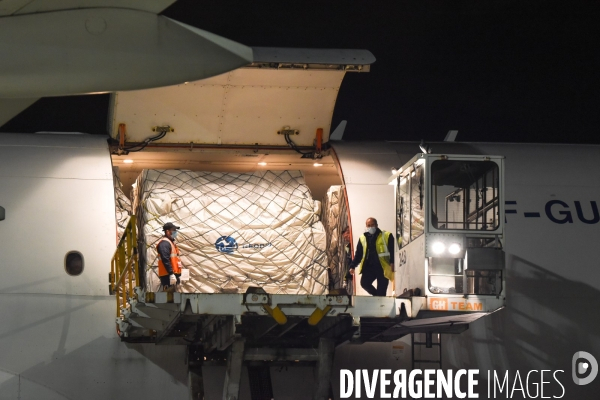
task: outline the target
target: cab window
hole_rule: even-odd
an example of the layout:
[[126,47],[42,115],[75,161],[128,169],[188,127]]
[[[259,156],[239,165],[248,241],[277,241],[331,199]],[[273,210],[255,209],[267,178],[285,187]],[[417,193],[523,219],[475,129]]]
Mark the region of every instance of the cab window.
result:
[[498,215],[499,211],[499,169],[496,163],[489,161],[438,160],[431,164],[431,201],[432,205],[431,220],[433,228],[444,230],[496,230],[499,225]]
[[415,168],[414,168],[410,175],[410,191],[411,207],[410,209],[411,213],[410,218],[410,235],[411,241],[414,240],[423,234],[424,230],[424,204],[423,181],[424,180],[423,173],[423,166],[421,165]]

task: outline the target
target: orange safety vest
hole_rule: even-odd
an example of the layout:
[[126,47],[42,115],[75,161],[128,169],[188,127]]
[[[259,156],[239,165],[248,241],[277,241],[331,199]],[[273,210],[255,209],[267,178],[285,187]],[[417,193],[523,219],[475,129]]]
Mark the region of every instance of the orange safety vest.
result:
[[[157,253],[158,251],[158,246],[161,242],[166,240],[170,243],[171,247],[170,260],[172,268],[174,274],[181,274],[181,271],[179,255],[180,253],[177,247],[169,238],[163,237],[157,244]],[[158,276],[164,276],[169,275],[165,267],[159,253],[158,262]]]

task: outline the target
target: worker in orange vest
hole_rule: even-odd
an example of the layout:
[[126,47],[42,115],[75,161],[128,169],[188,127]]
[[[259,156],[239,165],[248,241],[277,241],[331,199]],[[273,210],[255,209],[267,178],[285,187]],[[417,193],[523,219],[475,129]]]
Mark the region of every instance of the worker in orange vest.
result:
[[175,285],[180,283],[181,265],[179,255],[180,254],[175,242],[178,233],[177,231],[181,227],[176,226],[170,221],[163,225],[164,237],[160,239],[157,245],[157,251],[159,255],[158,266],[158,273],[161,283],[161,287],[166,291],[170,289],[174,289]]

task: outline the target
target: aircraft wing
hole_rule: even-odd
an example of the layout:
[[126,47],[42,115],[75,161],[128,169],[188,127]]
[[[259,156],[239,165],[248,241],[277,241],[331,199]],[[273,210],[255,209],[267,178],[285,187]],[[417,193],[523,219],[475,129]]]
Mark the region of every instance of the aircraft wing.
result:
[[3,110],[0,114],[0,126],[40,97],[145,89],[171,85],[212,77],[252,63],[253,59],[252,49],[241,44],[157,14],[175,0],[0,0],[0,54],[4,55],[0,67],[0,97]]
[[119,8],[150,12],[158,14],[177,0],[79,0],[4,0],[0,2],[0,17],[5,16],[31,14],[54,11],[93,8]]

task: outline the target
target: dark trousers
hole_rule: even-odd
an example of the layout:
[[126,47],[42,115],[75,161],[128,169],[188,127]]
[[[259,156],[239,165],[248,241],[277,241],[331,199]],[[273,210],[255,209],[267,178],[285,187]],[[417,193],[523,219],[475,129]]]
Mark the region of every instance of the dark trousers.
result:
[[[163,290],[167,290],[171,285],[170,284],[170,275],[167,275],[163,276],[159,276],[160,281],[161,283],[161,287]],[[180,274],[175,274],[175,275],[177,279],[177,284],[181,283],[180,282]]]
[[[389,280],[384,276],[382,266],[378,266],[374,268],[369,268],[367,265],[363,266],[361,281],[360,281],[362,288],[366,290],[370,294],[374,296],[385,296],[389,282]],[[373,287],[373,282],[377,279],[377,288]]]

